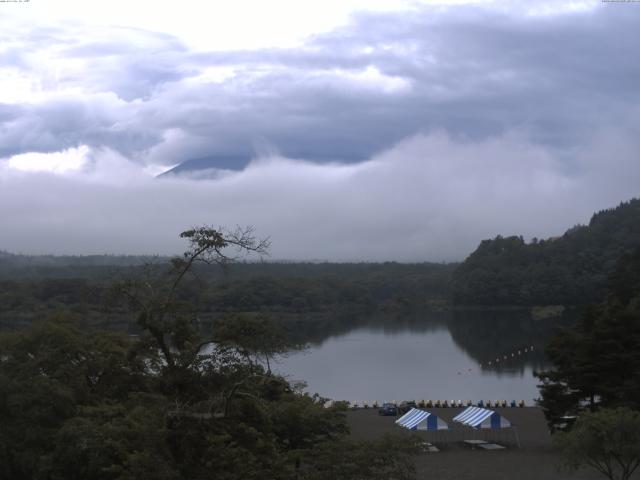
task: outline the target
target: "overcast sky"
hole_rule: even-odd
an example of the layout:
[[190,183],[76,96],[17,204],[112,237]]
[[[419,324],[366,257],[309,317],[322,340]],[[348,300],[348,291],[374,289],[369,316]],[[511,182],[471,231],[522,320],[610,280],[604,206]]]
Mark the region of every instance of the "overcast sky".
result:
[[[0,250],[29,253],[178,253],[183,247],[176,234],[192,225],[253,225],[260,236],[271,236],[273,259],[443,261],[463,259],[481,240],[499,234],[547,237],[589,220],[592,211],[610,207],[640,194],[640,3],[588,1],[309,1],[291,0],[215,2],[33,1],[0,3]],[[235,170],[210,174],[208,179],[154,177],[184,160],[207,156],[233,160]]]

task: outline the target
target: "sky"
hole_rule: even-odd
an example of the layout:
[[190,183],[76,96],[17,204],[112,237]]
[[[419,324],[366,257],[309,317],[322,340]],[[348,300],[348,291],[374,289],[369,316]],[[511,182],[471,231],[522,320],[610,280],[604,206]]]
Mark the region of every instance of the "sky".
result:
[[[558,235],[576,224],[588,222],[592,213],[638,196],[640,181],[640,2],[483,0],[431,1],[392,0],[182,2],[33,0],[26,2],[0,2],[0,250],[33,254],[177,254],[186,247],[177,234],[195,225],[252,226],[260,237],[270,237],[272,260],[387,261],[451,261],[464,259],[482,239],[514,234],[542,238]],[[233,168],[168,178],[156,176],[185,160],[211,156]]]

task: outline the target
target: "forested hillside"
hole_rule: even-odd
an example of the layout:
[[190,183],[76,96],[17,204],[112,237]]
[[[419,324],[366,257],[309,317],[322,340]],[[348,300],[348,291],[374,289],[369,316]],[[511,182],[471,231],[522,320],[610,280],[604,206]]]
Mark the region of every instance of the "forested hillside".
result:
[[640,245],[640,199],[633,199],[618,206],[594,214],[587,226],[576,226],[568,230],[560,237],[543,240],[533,239],[528,243],[521,237],[507,237],[497,236],[494,240],[483,240],[479,246],[454,272],[452,282],[454,303],[462,305],[519,305],[523,306],[556,304],[577,305],[595,302],[602,298],[608,275],[612,273],[618,259]]

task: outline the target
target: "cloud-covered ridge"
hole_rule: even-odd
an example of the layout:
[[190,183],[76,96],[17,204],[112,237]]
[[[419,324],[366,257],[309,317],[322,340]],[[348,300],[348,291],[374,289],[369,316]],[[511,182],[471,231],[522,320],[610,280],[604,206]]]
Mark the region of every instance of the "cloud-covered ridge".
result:
[[0,220],[3,226],[0,249],[32,253],[176,253],[183,248],[176,235],[190,226],[206,223],[217,225],[253,225],[260,235],[272,237],[272,258],[285,259],[438,261],[463,259],[482,239],[501,234],[522,234],[526,237],[556,235],[578,222],[587,222],[592,212],[637,195],[640,176],[637,153],[640,146],[637,138],[602,131],[576,158],[575,167],[567,172],[566,159],[555,156],[553,150],[532,143],[516,132],[480,141],[458,141],[443,133],[415,136],[364,162],[353,164],[319,164],[307,161],[277,157],[256,159],[245,171],[228,173],[213,180],[155,179],[144,173],[139,166],[110,150],[89,152],[84,168],[56,174],[20,172],[0,162]]

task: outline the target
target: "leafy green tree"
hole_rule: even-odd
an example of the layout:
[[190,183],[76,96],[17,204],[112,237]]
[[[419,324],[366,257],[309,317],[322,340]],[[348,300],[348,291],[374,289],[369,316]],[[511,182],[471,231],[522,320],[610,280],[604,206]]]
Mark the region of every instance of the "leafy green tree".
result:
[[41,461],[49,464],[49,469],[55,479],[66,480],[103,479],[141,479],[175,480],[182,478],[172,464],[170,452],[165,442],[167,431],[163,408],[157,408],[157,400],[148,396],[140,401],[130,401],[114,405],[104,404],[93,407],[85,407],[73,418],[66,422],[54,437],[54,449]]
[[613,409],[602,409],[594,413],[586,413],[580,416],[570,432],[559,433],[554,439],[555,445],[560,449],[564,465],[573,470],[586,466],[596,470],[611,480],[628,480],[640,464],[640,413],[626,408]]
[[123,334],[82,332],[59,317],[53,321],[35,325],[31,330],[3,334],[0,338],[0,421],[4,427],[0,431],[1,479],[26,479],[39,478],[46,469],[46,459],[55,443],[59,431],[70,421],[80,415],[83,406],[95,406],[107,402],[121,402],[134,392],[149,390],[145,363],[138,357],[129,357],[131,341]]

